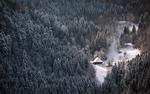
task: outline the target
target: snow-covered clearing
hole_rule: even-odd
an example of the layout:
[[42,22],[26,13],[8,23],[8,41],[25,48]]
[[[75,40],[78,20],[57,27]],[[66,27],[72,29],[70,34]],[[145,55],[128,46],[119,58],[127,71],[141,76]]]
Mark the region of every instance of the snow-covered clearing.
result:
[[137,56],[138,55],[140,55],[140,50],[135,48],[131,48],[133,47],[129,48],[121,48],[118,53],[114,54],[113,58],[111,58],[113,59],[108,62],[112,62],[112,65],[118,64],[120,62],[126,62],[131,60]]
[[104,78],[106,77],[108,72],[107,68],[101,66],[95,65],[93,65],[96,72],[96,78],[98,82],[97,84],[99,85],[104,82]]
[[[109,61],[110,62],[112,62],[112,66],[114,66],[114,65],[119,63],[122,62],[126,62],[131,60],[137,56],[138,55],[140,55],[140,50],[139,49],[131,48],[122,48],[121,47],[120,52],[113,54],[114,55],[113,58],[110,58],[113,60]],[[104,64],[100,65],[95,65],[93,64],[96,74],[96,77],[98,81],[97,85],[98,84],[99,85],[104,82],[105,77],[107,76],[108,72],[110,72],[110,68],[107,67],[108,64],[108,61],[104,61]]]
[[[138,55],[140,55],[140,50],[133,47],[134,45],[131,43],[125,43],[126,47],[118,49],[118,44],[116,43],[120,42],[120,38],[123,33],[124,28],[127,27],[129,28],[130,32],[132,32],[134,25],[137,32],[138,28],[138,25],[135,24],[130,22],[124,21],[118,21],[116,31],[117,31],[115,35],[114,36],[113,40],[110,47],[109,47],[107,55],[107,60],[105,61],[103,61],[99,58],[94,59],[96,60],[91,61],[96,72],[96,78],[98,82],[97,84],[99,85],[103,83],[109,71],[110,72],[111,70],[112,69],[107,67],[109,62],[110,63],[111,63],[112,66],[121,62],[126,62],[131,60],[137,56]],[[103,62],[103,64],[99,65],[94,65],[93,62],[98,62],[96,61],[101,62]]]

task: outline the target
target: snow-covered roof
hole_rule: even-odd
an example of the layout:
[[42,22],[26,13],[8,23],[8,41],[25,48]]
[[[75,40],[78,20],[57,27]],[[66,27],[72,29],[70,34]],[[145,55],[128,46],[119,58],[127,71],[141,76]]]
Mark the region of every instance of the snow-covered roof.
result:
[[100,62],[104,62],[98,57],[97,57],[92,61],[91,62],[91,63]]
[[131,43],[125,43],[125,45],[132,46],[134,45]]
[[123,45],[133,48],[133,44],[131,43],[126,43]]

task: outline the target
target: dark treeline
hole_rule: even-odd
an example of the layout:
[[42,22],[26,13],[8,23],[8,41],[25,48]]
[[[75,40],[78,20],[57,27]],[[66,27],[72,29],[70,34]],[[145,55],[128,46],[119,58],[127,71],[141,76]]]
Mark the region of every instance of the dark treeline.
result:
[[100,88],[101,88],[99,92],[102,92],[99,94],[149,94],[150,92],[150,85],[149,87],[150,81],[150,73],[149,75],[150,69],[150,55],[148,54],[144,54],[140,56],[139,56],[132,60],[133,61],[128,62],[127,69],[124,68],[125,64],[123,63],[118,66],[114,66],[112,70],[112,73],[107,76],[105,80],[106,80]]
[[[131,7],[137,2],[131,3],[129,7],[125,9],[128,4],[122,3],[126,1],[122,0],[112,2],[109,0],[42,0],[1,0],[0,3],[0,89],[0,94],[149,94],[149,74],[150,70],[149,59],[149,55],[145,54],[129,62],[129,71],[124,70],[124,64],[119,64],[121,65],[113,67],[112,73],[107,76],[106,80],[102,86],[98,87],[96,84],[95,76],[95,72],[92,66],[89,62],[93,51],[98,48],[103,48],[107,49],[110,43],[109,38],[115,31],[112,24],[114,19],[127,19],[127,13],[126,15],[128,9],[135,9]],[[141,12],[146,16],[142,17],[144,21],[149,17],[149,13]],[[112,21],[107,21],[105,20],[112,18]],[[142,10],[147,12],[148,8]],[[102,16],[101,20],[98,16]],[[146,24],[142,22],[142,26]],[[98,22],[95,18],[99,19]],[[138,16],[137,19],[141,17]],[[146,27],[142,29],[141,30],[145,29]],[[125,17],[121,17],[124,15]]]
[[[61,23],[57,17],[50,13],[44,12],[47,10],[42,9],[38,9],[34,6],[32,7],[25,4],[30,2],[24,2],[22,6],[20,1],[16,2],[10,1],[4,1],[2,0],[1,3],[3,9],[1,11],[1,21],[0,44],[0,84],[1,88],[0,93],[3,94],[83,94],[85,93],[90,94],[94,94],[96,85],[95,82],[95,76],[93,68],[88,61],[87,56],[83,53],[79,52],[79,47],[74,44],[76,44],[73,38],[72,39],[73,34],[69,34],[66,26]],[[79,28],[74,26],[70,29],[75,30]],[[30,3],[32,4],[36,4],[36,0]],[[73,24],[76,25],[76,23]],[[71,32],[74,33],[74,31]],[[42,2],[45,3],[47,2]],[[83,21],[84,23],[84,18]],[[81,22],[76,22],[79,23]]]

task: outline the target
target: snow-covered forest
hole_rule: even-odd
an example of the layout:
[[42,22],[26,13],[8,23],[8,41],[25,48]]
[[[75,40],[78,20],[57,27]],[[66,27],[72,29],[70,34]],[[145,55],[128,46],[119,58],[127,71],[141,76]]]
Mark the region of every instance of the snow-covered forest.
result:
[[150,22],[150,0],[0,0],[0,94],[150,94]]

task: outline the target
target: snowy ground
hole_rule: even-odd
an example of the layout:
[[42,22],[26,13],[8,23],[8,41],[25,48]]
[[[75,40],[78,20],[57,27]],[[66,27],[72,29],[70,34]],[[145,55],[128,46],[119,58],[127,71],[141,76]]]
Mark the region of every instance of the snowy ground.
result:
[[[131,60],[137,56],[138,55],[140,55],[140,51],[141,50],[130,47],[126,47],[128,48],[121,48],[119,51],[121,52],[116,53],[112,59],[112,65],[115,65],[115,63],[118,64],[120,62],[126,62]],[[97,84],[99,85],[104,82],[105,77],[107,76],[108,72],[110,72],[110,68],[107,67],[107,64],[99,65],[94,65],[93,63],[93,67],[94,67],[96,72],[96,76],[98,83]],[[108,61],[104,62],[107,63],[107,62]]]
[[108,71],[106,67],[99,66],[97,65],[93,65],[95,69],[96,73],[96,78],[98,82],[97,84],[99,85],[104,82],[104,79],[107,75]]
[[[108,72],[112,71],[111,70],[110,66],[109,68],[107,67],[108,63],[112,63],[110,64],[113,65],[120,63],[118,62],[126,62],[131,60],[137,56],[138,55],[140,55],[140,50],[135,48],[134,48],[132,43],[128,43],[124,44],[127,45],[123,48],[118,49],[117,44],[119,40],[120,42],[120,38],[123,33],[124,27],[128,27],[130,31],[131,32],[132,32],[134,25],[137,32],[138,28],[138,25],[131,22],[123,21],[118,21],[118,24],[116,30],[117,32],[115,36],[114,34],[114,38],[110,47],[107,54],[107,58],[108,60],[103,62],[105,63],[101,65],[94,65],[93,63],[93,67],[95,68],[96,73],[96,77],[98,81],[98,85],[99,85],[104,82],[104,80],[108,73]],[[96,59],[99,61],[102,61],[100,60]],[[91,61],[91,62],[95,62],[93,61],[95,60]]]
[[139,49],[131,48],[121,48],[119,51],[119,53],[115,54],[114,57],[113,56],[111,63],[112,61],[112,65],[115,65],[115,63],[118,64],[120,62],[126,62],[131,60],[137,56],[138,55],[140,55],[140,50]]

